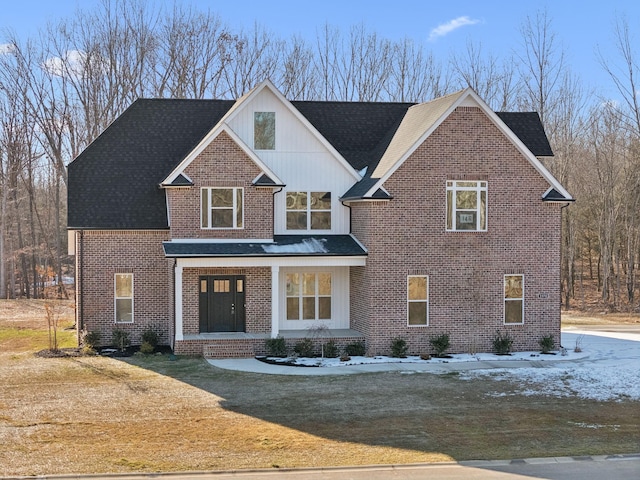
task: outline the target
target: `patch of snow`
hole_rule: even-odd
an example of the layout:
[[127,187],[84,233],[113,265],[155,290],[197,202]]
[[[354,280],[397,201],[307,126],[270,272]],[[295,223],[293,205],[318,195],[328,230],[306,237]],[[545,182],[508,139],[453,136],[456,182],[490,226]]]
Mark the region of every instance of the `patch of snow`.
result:
[[[495,381],[508,381],[518,386],[517,393],[526,396],[538,395],[560,397],[576,397],[601,401],[640,400],[640,334],[607,332],[592,332],[574,330],[562,333],[562,342],[567,354],[542,355],[538,352],[519,352],[506,356],[499,356],[491,353],[455,354],[447,358],[433,358],[424,361],[417,356],[397,358],[383,356],[367,357],[354,356],[348,361],[343,362],[338,358],[301,358],[271,359],[303,366],[336,368],[341,366],[388,363],[408,364],[400,373],[409,374],[430,371],[434,373],[445,373],[441,370],[411,369],[411,364],[434,365],[451,364],[446,371],[456,371],[455,364],[474,363],[475,369],[460,365],[459,378],[468,379],[487,377]],[[503,396],[507,394],[492,392],[488,396]],[[574,352],[574,346],[579,344],[582,352]]]
[[[640,400],[640,335],[609,332],[590,332],[572,331],[571,333],[563,332],[562,337],[563,344],[569,347],[568,355],[559,362],[550,364],[544,368],[530,368],[479,370],[465,372],[461,377],[467,379],[490,376],[495,380],[505,380],[520,385],[519,393],[528,396],[541,395],[559,397],[574,397],[602,401]],[[588,357],[573,362],[575,354],[570,348],[581,337],[582,354],[586,353]]]
[[261,245],[265,253],[280,254],[318,253],[327,253],[328,251],[324,245],[327,240],[325,239],[305,238],[300,242],[295,244],[281,245]]

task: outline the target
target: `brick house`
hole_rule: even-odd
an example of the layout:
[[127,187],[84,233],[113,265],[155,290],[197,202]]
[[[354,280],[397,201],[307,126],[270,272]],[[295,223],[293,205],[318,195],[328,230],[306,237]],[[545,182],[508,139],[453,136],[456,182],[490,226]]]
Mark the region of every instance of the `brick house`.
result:
[[265,353],[265,339],[281,335],[291,343],[319,330],[343,345],[361,339],[371,354],[389,354],[392,338],[403,337],[413,354],[430,350],[429,337],[448,332],[454,352],[489,351],[497,332],[508,332],[517,350],[536,349],[542,335],[560,335],[560,263],[561,209],[574,199],[539,161],[552,153],[537,113],[494,113],[470,88],[423,104],[289,101],[267,80],[237,101],[138,99],[68,166],[68,242],[76,260],[77,328],[99,332],[107,344],[114,328],[127,330],[135,344],[150,325],[176,353],[203,354],[210,357],[243,356]]

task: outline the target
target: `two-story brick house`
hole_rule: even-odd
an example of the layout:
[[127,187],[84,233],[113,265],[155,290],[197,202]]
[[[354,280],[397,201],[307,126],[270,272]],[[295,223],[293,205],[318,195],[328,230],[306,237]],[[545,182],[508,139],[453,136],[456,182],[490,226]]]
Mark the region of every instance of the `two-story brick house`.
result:
[[429,337],[448,332],[454,351],[489,350],[498,330],[513,336],[515,349],[535,349],[542,335],[559,335],[561,207],[574,199],[538,160],[552,154],[537,113],[494,113],[470,88],[426,103],[290,102],[267,80],[239,100],[138,100],[69,165],[68,226],[76,263],[78,328],[99,332],[107,340],[114,328],[129,330],[135,343],[144,329],[152,325],[177,352],[217,356],[243,356],[264,353],[265,339],[279,335],[295,340],[319,325],[341,344],[364,339],[370,353],[389,353],[392,338],[405,337],[412,352],[429,351]]

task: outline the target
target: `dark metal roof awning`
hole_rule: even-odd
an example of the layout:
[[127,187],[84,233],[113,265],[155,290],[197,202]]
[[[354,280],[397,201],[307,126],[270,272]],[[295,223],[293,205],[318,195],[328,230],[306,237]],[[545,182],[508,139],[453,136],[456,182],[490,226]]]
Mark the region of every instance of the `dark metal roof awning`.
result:
[[273,242],[235,242],[231,241],[225,242],[214,241],[208,242],[172,241],[162,243],[166,257],[174,258],[195,257],[263,257],[318,256],[366,256],[368,252],[350,235],[276,235]]
[[550,188],[545,194],[542,198],[543,201],[548,202],[573,202],[576,200],[572,198],[568,198],[559,192],[554,188]]

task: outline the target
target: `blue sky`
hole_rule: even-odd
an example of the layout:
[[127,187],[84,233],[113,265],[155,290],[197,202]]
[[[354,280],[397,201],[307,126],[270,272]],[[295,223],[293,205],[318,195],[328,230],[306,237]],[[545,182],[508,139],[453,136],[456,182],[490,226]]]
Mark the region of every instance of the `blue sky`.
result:
[[[595,52],[598,48],[608,57],[616,56],[613,39],[613,24],[616,16],[626,16],[632,31],[640,40],[640,2],[636,0],[581,0],[530,1],[430,0],[323,0],[319,2],[308,2],[297,0],[183,0],[200,8],[215,11],[231,28],[252,27],[256,21],[282,38],[301,35],[312,40],[316,38],[316,31],[326,23],[339,27],[346,34],[351,26],[364,23],[368,30],[393,40],[408,37],[432,50],[436,58],[444,62],[452,51],[463,52],[468,39],[482,46],[483,53],[490,53],[499,58],[506,58],[522,42],[518,30],[528,15],[534,17],[537,11],[547,8],[558,41],[566,50],[568,63],[586,84],[603,93],[613,93],[611,82],[598,63]],[[99,4],[101,0],[6,0],[0,10],[0,30],[10,28],[20,36],[32,35],[49,20],[72,15],[77,7],[89,9]],[[156,0],[156,2],[172,4],[174,0]]]

